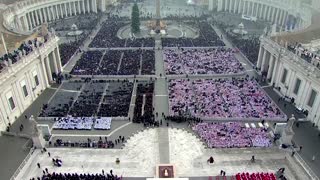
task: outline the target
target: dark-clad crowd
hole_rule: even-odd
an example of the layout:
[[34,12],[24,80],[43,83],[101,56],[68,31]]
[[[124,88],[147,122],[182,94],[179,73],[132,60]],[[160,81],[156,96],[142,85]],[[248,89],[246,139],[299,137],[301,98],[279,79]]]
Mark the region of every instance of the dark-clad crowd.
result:
[[101,59],[103,54],[102,53],[101,51],[86,51],[88,52],[84,52],[81,57],[73,68],[71,72],[71,74],[76,75],[92,75],[96,74]]
[[155,52],[152,50],[145,50],[147,51],[143,51],[142,58],[142,64],[141,73],[142,75],[146,75],[155,74]]
[[255,64],[257,63],[259,51],[260,43],[259,37],[251,36],[246,39],[239,37],[233,37],[229,36],[232,38],[230,38],[233,43],[248,59],[251,63]]
[[196,22],[188,22],[187,24],[196,28],[199,28],[199,36],[196,38],[162,38],[162,46],[165,47],[199,47],[220,46],[225,46],[224,42],[223,42],[211,26],[207,21],[198,21]]
[[125,81],[119,81],[110,83],[107,90],[106,89],[106,94],[103,98],[98,114],[98,116],[105,117],[127,117],[128,115],[133,88],[133,84],[134,83],[123,80]]
[[71,71],[71,74],[76,75],[136,75],[140,74],[140,70],[142,75],[149,74],[155,74],[155,54],[153,50],[145,50],[137,49],[135,50],[107,50],[102,58],[102,52],[98,51],[92,51],[84,52],[82,56]]
[[137,93],[135,105],[133,120],[133,122],[140,123],[144,123],[145,126],[150,126],[154,125],[155,121],[154,115],[153,100],[154,87],[154,83],[148,83],[146,84],[138,84],[137,91]]
[[97,173],[96,174],[82,173],[55,173],[57,172],[50,173],[46,173],[41,177],[33,178],[29,180],[118,180],[122,179],[116,175],[114,175],[112,170],[111,169],[109,173],[105,173],[103,169],[101,174]]
[[125,45],[125,39],[122,39],[118,38],[117,34],[118,30],[126,24],[125,22],[121,21],[121,18],[114,17],[110,17],[110,19],[109,19],[103,23],[101,28],[90,44],[89,47],[95,47],[99,48],[104,47],[124,47]]

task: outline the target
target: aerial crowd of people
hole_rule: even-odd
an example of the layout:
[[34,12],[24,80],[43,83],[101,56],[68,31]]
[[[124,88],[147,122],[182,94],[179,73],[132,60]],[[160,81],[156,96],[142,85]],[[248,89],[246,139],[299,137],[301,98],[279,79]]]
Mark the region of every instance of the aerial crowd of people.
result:
[[164,51],[164,57],[166,72],[168,74],[232,74],[243,73],[244,69],[242,65],[235,57],[231,49],[217,48],[219,49],[184,49],[176,51],[170,49]]
[[205,142],[209,148],[233,148],[256,147],[268,147],[272,145],[269,135],[266,128],[262,128],[258,127],[254,128],[250,127],[247,128],[243,123],[237,122],[230,122],[226,123],[199,123],[191,128],[201,137],[201,139]]
[[155,54],[153,50],[109,50],[104,54],[100,51],[90,51],[84,52],[80,59],[79,59],[74,67],[71,72],[71,74],[76,75],[136,75],[140,74],[140,70],[142,75],[149,75],[154,74],[155,70]]
[[188,79],[181,79],[171,80],[169,84],[169,107],[170,115],[176,115],[178,116],[186,114],[190,114],[196,117],[213,119],[217,120],[222,119],[228,119],[233,118],[237,120],[252,119],[252,120],[256,119],[267,118],[271,120],[285,120],[285,116],[276,105],[259,86],[255,80],[252,80],[247,77],[244,79],[235,79],[237,78],[227,79],[201,80],[196,80],[192,81]]

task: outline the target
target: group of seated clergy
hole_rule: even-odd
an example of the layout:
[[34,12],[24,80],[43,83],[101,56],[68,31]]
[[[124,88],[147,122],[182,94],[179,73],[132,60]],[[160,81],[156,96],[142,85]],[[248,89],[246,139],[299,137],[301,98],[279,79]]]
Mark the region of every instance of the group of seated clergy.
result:
[[169,112],[171,116],[179,116],[187,113],[195,117],[214,119],[214,120],[235,118],[239,120],[244,119],[261,120],[259,119],[278,120],[285,120],[286,117],[275,104],[260,87],[256,81],[247,77],[239,79],[237,78],[227,79],[199,80],[179,79],[171,80],[169,84]]
[[[53,128],[53,129],[72,130],[91,130],[93,126],[94,128],[95,129],[100,129],[107,130],[111,129],[111,118],[105,117],[100,117],[96,118],[92,117],[64,117],[62,118],[58,118],[58,120],[54,123]],[[93,125],[94,123],[94,127]]]
[[244,71],[242,64],[236,59],[231,49],[219,48],[214,49],[181,49],[181,51],[168,50],[164,51],[166,73],[169,74],[231,74],[240,73]]

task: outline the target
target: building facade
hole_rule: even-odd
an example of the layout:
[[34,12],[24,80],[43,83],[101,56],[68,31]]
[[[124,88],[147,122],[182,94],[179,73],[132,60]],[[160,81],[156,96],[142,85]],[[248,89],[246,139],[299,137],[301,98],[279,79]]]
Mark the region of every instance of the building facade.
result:
[[41,46],[36,48],[29,54],[21,57],[20,60],[13,64],[9,63],[9,65],[0,70],[0,76],[0,131],[4,131],[9,124],[14,122],[35,100],[45,89],[49,87],[51,82],[53,81],[52,76],[53,72],[57,74],[62,71],[60,56],[58,46],[59,37],[52,35],[48,41]]
[[311,17],[312,15],[308,5],[295,0],[208,0],[208,9],[212,10],[228,12],[236,14],[240,14],[253,17],[267,21],[271,22],[272,24],[276,24],[284,30],[302,29],[309,26],[311,23]]
[[56,20],[79,15],[82,14],[102,12],[106,12],[106,6],[110,6],[109,0],[27,0],[16,3],[9,8],[3,12],[3,25],[9,30],[21,34],[30,34],[38,27],[42,24],[48,22],[52,22]]
[[307,119],[320,126],[320,116],[318,112],[320,111],[320,99],[319,95],[320,91],[320,71],[317,67],[312,64],[301,58],[298,50],[296,54],[290,51],[285,47],[282,46],[278,43],[268,37],[262,37],[261,42],[257,66],[260,72],[266,72],[268,82],[276,88],[282,96],[286,96],[290,98],[293,98],[297,108],[308,110],[308,114]]

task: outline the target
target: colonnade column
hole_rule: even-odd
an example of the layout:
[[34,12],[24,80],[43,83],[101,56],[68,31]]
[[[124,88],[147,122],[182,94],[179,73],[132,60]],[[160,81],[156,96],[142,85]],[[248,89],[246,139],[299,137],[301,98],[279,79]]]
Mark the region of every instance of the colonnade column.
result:
[[68,3],[67,2],[63,4],[65,13],[65,17],[68,17],[67,5]]
[[249,15],[249,1],[246,1],[246,15]]
[[64,16],[62,6],[62,4],[59,4],[60,15],[59,18],[63,18]]
[[43,76],[43,81],[45,82],[43,82],[45,86],[45,87],[49,87],[50,85],[49,86],[48,76],[45,65],[45,58],[41,57],[40,61],[41,65],[41,68]]
[[265,71],[265,65],[266,61],[267,51],[265,48],[264,51],[262,61],[261,68],[261,72]]
[[277,76],[279,65],[279,59],[274,57],[273,69],[271,81],[271,85],[273,85],[275,82]]
[[42,13],[41,9],[41,7],[38,11],[40,15],[40,24],[42,24],[44,22]]
[[[222,11],[222,0],[218,0],[218,5],[217,9],[218,13],[220,11]],[[100,0],[103,2],[105,0]],[[104,6],[104,8],[105,8],[105,7]]]
[[86,13],[85,8],[85,2],[84,1],[86,0],[82,0],[82,6],[83,14],[85,14]]
[[49,18],[50,15],[52,15],[48,13],[48,10],[49,9],[45,8],[44,7],[43,12],[45,16],[45,22],[49,22],[50,21]]
[[280,19],[280,9],[278,7],[277,11],[275,23],[278,24],[280,24],[279,17]]
[[58,5],[55,5],[53,9],[54,15],[54,19],[56,20],[60,18],[59,15]]
[[245,0],[243,0],[242,5],[242,14],[245,15],[245,7],[246,3],[245,5]]
[[254,14],[254,3],[252,2],[250,3],[251,9],[250,8],[251,12],[250,10],[250,16],[253,16]]
[[97,0],[93,0],[93,6],[94,8],[93,9],[95,13],[98,13]]
[[35,16],[35,12],[33,10],[31,13],[31,17],[33,25],[33,27],[34,27],[38,26],[36,25]]
[[35,15],[36,19],[35,17],[36,21],[36,25],[38,26],[40,24],[39,21],[39,16],[37,10],[33,11],[35,12]]
[[52,76],[52,72],[50,68],[49,58],[47,57],[44,58],[44,59],[46,66],[47,74],[49,82],[52,82],[53,80]]
[[54,49],[51,53],[53,63],[54,69],[54,71],[57,75],[59,72],[57,63],[56,54],[55,56],[55,51]]
[[267,79],[270,79],[272,74],[273,74],[274,68],[274,64],[275,58],[272,54],[270,55],[269,66],[267,75]]
[[73,2],[73,5],[74,15],[78,15],[77,14],[76,2]]
[[277,16],[278,8],[274,8],[273,19],[273,23],[276,24],[277,24]]
[[227,11],[227,0],[224,0],[224,11]]
[[260,4],[260,8],[258,17],[261,18],[263,18],[263,15],[262,17],[263,13],[263,9],[264,5],[262,4]]
[[263,57],[262,55],[263,55],[264,48],[261,46],[260,45],[258,59],[257,64],[257,68],[261,68],[262,61]]
[[90,4],[89,0],[85,0],[87,1],[87,12],[90,13]]
[[57,63],[58,71],[61,72],[62,72],[62,66],[60,54],[59,49],[59,47],[57,46],[54,51],[55,57]]
[[31,30],[33,25],[32,24],[30,16],[30,13],[26,13],[26,17],[28,22],[29,30]]
[[80,1],[77,2],[78,13],[81,14],[81,10]]
[[73,9],[72,2],[69,2],[69,14],[71,17],[73,13],[72,12]]
[[25,15],[21,18],[23,18],[24,29],[27,31],[29,31],[29,26],[28,21],[26,15]]
[[241,6],[242,0],[239,0],[238,4],[237,5],[237,12],[239,15],[242,11],[241,10]]
[[284,10],[282,10],[281,19],[281,23],[284,28],[285,26],[285,22],[284,24],[285,19],[285,15],[286,11]]
[[48,7],[46,8],[46,12],[48,15],[48,22],[52,21],[52,17],[51,10],[50,8],[52,7]]

